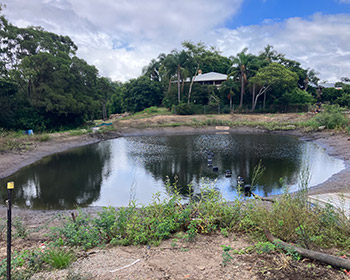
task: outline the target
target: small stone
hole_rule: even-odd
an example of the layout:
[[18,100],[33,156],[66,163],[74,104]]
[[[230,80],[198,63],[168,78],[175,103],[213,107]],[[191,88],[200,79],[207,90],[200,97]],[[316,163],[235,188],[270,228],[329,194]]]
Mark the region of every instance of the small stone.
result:
[[205,268],[206,267],[202,266],[198,268],[202,271],[206,270],[205,269]]
[[318,130],[323,130],[327,127],[323,126],[320,126],[319,125]]

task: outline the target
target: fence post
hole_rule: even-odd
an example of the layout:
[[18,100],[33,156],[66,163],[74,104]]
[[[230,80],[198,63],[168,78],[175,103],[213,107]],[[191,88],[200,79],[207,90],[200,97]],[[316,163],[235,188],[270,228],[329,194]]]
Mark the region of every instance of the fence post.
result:
[[8,182],[7,185],[8,194],[7,207],[8,205],[7,214],[7,220],[8,218],[7,225],[7,280],[11,280],[11,239],[12,219],[11,211],[12,205],[12,200],[11,195],[12,197],[12,191],[14,188],[14,182]]

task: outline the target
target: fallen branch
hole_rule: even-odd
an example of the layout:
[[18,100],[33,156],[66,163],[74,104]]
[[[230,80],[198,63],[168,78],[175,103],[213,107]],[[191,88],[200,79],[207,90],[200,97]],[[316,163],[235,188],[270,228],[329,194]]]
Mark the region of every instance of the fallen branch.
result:
[[139,262],[141,260],[139,259],[136,260],[132,263],[116,269],[109,272],[111,272],[111,273],[124,269],[129,267]]
[[275,203],[275,200],[274,199],[266,198],[260,196],[252,192],[251,193],[255,199],[257,199],[263,201],[267,201],[273,203]]
[[349,270],[350,270],[350,261],[347,260],[342,258],[319,252],[302,248],[291,245],[278,239],[272,235],[269,231],[265,229],[264,231],[267,238],[270,242],[276,244],[274,245],[280,246],[283,250],[288,251],[292,251],[297,253],[303,257],[318,261],[336,267],[343,268]]

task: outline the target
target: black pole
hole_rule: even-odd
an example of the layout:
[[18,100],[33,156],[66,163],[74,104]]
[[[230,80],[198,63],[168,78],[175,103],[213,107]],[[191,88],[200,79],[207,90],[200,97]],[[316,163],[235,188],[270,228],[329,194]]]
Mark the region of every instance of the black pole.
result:
[[7,280],[11,280],[11,237],[12,217],[11,212],[12,204],[11,197],[13,186],[13,182],[9,182],[7,186],[8,192],[8,198],[7,205],[8,203],[7,215],[8,221],[7,226]]

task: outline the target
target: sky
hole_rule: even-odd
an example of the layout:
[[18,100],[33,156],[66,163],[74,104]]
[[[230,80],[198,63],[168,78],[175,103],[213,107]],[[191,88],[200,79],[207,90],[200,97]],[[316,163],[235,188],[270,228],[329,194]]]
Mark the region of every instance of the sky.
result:
[[181,49],[181,42],[188,40],[194,43],[203,42],[209,46],[214,46],[226,56],[234,56],[246,47],[250,53],[257,55],[268,44],[272,45],[277,52],[285,54],[287,58],[299,61],[303,67],[317,70],[322,81],[332,82],[339,81],[341,77],[350,77],[350,0],[175,0],[23,0],[0,0],[6,6],[2,12],[12,24],[25,28],[30,25],[41,26],[48,31],[70,36],[78,47],[77,56],[96,66],[101,76],[109,77],[114,81],[124,82],[141,74],[142,68],[161,53],[168,53],[174,49]]

